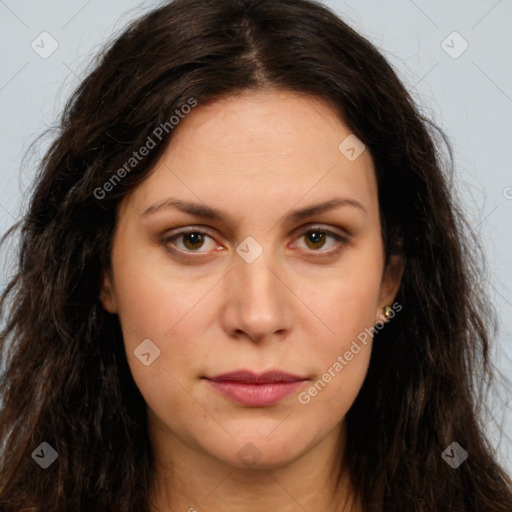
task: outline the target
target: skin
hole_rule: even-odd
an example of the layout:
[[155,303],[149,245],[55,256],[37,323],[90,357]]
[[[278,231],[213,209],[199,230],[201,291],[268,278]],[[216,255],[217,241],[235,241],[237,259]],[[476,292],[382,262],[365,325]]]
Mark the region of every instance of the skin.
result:
[[[298,400],[299,393],[306,391],[346,352],[360,333],[383,319],[383,307],[392,304],[401,279],[402,261],[396,255],[385,270],[374,165],[368,149],[351,162],[337,148],[351,132],[330,107],[319,99],[290,92],[250,91],[194,108],[174,131],[173,138],[151,175],[121,203],[113,245],[111,272],[105,272],[100,298],[105,309],[120,316],[129,366],[148,407],[148,428],[156,463],[153,489],[154,511],[262,511],[360,510],[356,501],[335,506],[332,473],[341,464],[337,453],[345,444],[344,417],[357,396],[367,372],[372,343],[371,339],[325,387],[305,405]],[[299,390],[271,407],[247,407],[218,394],[203,377],[246,368],[257,373],[277,368],[308,379]],[[201,218],[170,207],[142,215],[148,208],[171,197],[225,210],[225,221]],[[296,221],[288,219],[289,211],[321,203],[335,197],[351,198],[363,207],[346,205]],[[160,356],[146,367],[133,352],[144,339],[150,339],[160,350]],[[264,251],[249,264],[235,250],[250,235]],[[202,228],[209,233],[201,239],[184,236],[169,240],[182,229]],[[327,235],[315,240],[312,228],[328,229],[348,238],[344,244]],[[351,484],[344,476],[341,494],[344,503]],[[250,464],[239,455],[240,451],[254,455]],[[326,254],[339,247],[338,254]]]

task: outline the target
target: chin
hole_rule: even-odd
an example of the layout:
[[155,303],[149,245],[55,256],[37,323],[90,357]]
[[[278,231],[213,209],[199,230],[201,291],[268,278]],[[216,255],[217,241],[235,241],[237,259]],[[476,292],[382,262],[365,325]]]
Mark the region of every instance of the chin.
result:
[[266,431],[265,435],[251,435],[246,432],[243,436],[238,437],[234,436],[230,441],[228,445],[224,446],[222,452],[218,452],[218,446],[216,452],[211,454],[222,461],[231,466],[242,469],[256,469],[267,470],[279,468],[288,465],[301,456],[308,448],[303,439],[297,441],[284,430],[278,434],[270,429]]

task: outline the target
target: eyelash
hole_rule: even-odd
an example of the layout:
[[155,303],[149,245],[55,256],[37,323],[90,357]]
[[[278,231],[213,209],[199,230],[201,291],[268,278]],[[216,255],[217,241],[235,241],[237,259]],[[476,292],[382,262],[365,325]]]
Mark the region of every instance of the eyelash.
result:
[[[307,250],[315,253],[320,253],[319,256],[333,256],[339,253],[343,247],[349,244],[349,238],[321,227],[312,226],[300,233],[298,239],[312,232],[320,233],[330,236],[338,242],[335,248],[328,250],[312,250],[314,249]],[[169,237],[162,238],[162,243],[167,251],[176,255],[187,257],[195,253],[202,254],[202,251],[184,251],[180,249],[170,248],[169,245],[181,237],[192,233],[204,235],[214,239],[207,231],[197,228],[178,232]],[[191,256],[193,258],[198,256]]]

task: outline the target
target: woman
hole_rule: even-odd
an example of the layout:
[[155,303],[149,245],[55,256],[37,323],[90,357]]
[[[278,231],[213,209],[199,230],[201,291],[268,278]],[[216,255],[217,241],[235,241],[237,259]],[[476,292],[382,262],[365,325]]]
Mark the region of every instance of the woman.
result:
[[493,377],[488,356],[490,307],[481,291],[473,246],[465,233],[466,224],[448,190],[431,123],[422,117],[390,66],[374,47],[321,5],[305,0],[175,0],[135,21],[105,52],[67,104],[60,133],[42,163],[28,212],[22,222],[19,267],[3,296],[1,306],[5,321],[1,351],[6,368],[2,384],[0,494],[1,511],[262,511],[512,511],[512,482],[496,461],[479,423],[479,390]]

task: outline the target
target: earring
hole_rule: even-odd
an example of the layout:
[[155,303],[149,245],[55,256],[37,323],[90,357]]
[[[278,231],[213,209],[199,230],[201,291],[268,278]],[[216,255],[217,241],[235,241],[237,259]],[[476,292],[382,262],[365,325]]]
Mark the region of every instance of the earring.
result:
[[388,319],[392,318],[393,312],[392,308],[389,306],[385,306],[384,309],[384,314],[386,317]]

